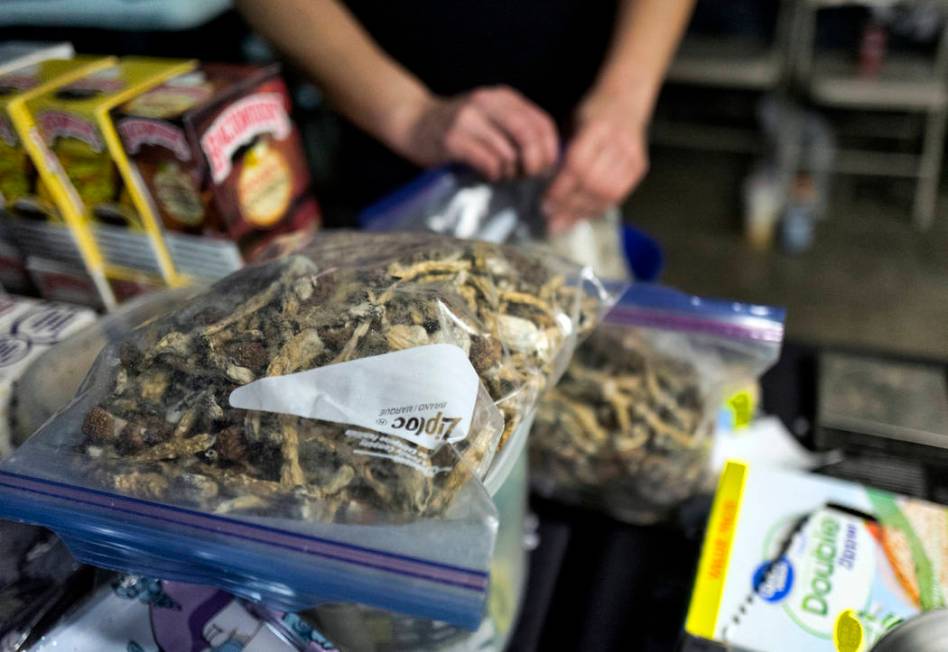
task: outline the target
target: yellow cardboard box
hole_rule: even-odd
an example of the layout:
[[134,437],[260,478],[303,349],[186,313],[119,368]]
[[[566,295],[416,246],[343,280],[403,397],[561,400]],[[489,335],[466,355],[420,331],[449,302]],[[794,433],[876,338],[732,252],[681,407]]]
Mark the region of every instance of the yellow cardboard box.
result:
[[24,159],[29,159],[24,150],[18,147],[14,132],[6,116],[5,106],[7,99],[23,90],[23,86],[35,83],[36,64],[53,59],[71,59],[75,54],[70,43],[42,44],[25,42],[0,44],[0,283],[4,289],[19,293],[29,293],[31,284],[27,273],[23,256],[4,220],[5,195],[11,195],[22,189],[23,179]]
[[[58,226],[58,230],[51,230],[46,239],[61,264],[71,265],[78,270],[86,269],[83,251],[63,222],[58,207],[39,176],[27,149],[27,143],[16,131],[10,117],[9,110],[34,95],[52,90],[113,61],[99,57],[81,57],[74,59],[51,59],[8,70],[0,76],[0,206],[3,218],[2,238],[10,253],[1,263],[15,276],[25,274],[24,264],[20,257],[29,252],[20,246],[20,235],[26,244],[31,243],[33,227],[38,223],[49,222]],[[76,282],[86,284],[86,294],[95,290],[94,286],[82,270],[83,279]]]
[[40,175],[84,254],[84,262],[100,290],[102,302],[107,308],[144,287],[182,283],[176,274],[159,226],[143,204],[148,199],[136,190],[135,173],[125,156],[109,113],[112,108],[161,83],[194,67],[197,62],[162,59],[128,58],[118,61],[113,59],[67,82],[41,92],[32,93],[7,107],[17,132],[24,141]]

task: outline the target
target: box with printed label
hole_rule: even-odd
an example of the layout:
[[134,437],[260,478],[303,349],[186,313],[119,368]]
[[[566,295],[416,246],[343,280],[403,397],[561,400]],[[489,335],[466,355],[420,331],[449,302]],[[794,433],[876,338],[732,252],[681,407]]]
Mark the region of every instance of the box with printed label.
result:
[[[42,52],[29,55],[25,64],[17,66],[10,62],[0,70],[0,212],[3,218],[0,224],[0,281],[12,291],[27,291],[30,286],[26,269],[25,255],[18,243],[10,223],[11,214],[16,208],[26,211],[31,207],[45,204],[47,212],[57,211],[41,183],[23,142],[18,136],[8,114],[10,104],[41,88],[52,88],[58,83],[64,83],[89,66],[98,59],[83,58],[72,60],[65,58],[71,55],[71,48],[54,48],[48,51],[65,55],[63,59],[38,58]],[[67,234],[65,257],[81,262],[81,256],[76,245]]]
[[948,508],[843,481],[729,462],[721,477],[704,542],[686,626],[690,635],[722,642],[736,649],[772,652],[811,650],[854,652],[866,650],[899,623],[922,612],[945,607],[948,590]]
[[309,176],[298,132],[289,117],[290,100],[276,65],[266,68],[203,63],[197,70],[178,76],[116,108],[112,113],[127,154],[136,166],[141,191],[147,195],[156,220],[160,221],[177,271],[191,278],[218,279],[259,256],[279,240],[305,238],[319,224],[319,210],[309,191]]
[[[27,141],[27,148],[64,221],[83,252],[87,271],[97,283],[102,304],[112,308],[124,285],[177,284],[177,279],[159,227],[130,190],[132,170],[124,155],[109,113],[111,108],[194,66],[192,61],[129,58],[108,63],[54,88],[34,94],[9,110],[19,136]],[[17,238],[32,256],[58,260],[50,233],[58,233],[54,219],[39,222],[28,234],[17,233]]]
[[[49,60],[6,76],[3,85],[6,92],[0,101],[8,142],[13,144],[9,152],[11,164],[7,170],[7,197],[4,224],[5,229],[25,258],[26,270],[35,281],[35,274],[30,271],[31,262],[47,260],[57,268],[56,279],[73,288],[72,295],[79,302],[99,307],[107,304],[112,296],[105,278],[101,258],[94,244],[67,226],[63,205],[72,199],[61,188],[49,185],[50,168],[59,164],[48,154],[29,116],[26,105],[29,100],[55,90],[92,72],[114,64],[115,59],[99,57],[78,57],[71,60]],[[18,126],[15,116],[20,117]]]
[[96,320],[94,311],[81,307],[10,296],[0,296],[0,458],[10,451],[10,438],[8,409],[13,384],[22,375],[33,360],[50,347]]
[[[33,81],[37,64],[50,59],[68,59],[75,55],[70,43],[49,43],[9,42],[0,44],[0,218],[8,197],[22,193],[26,185],[24,172],[28,167],[26,152],[19,148],[11,126],[6,116],[5,99],[18,91],[24,83],[28,85]],[[6,221],[0,219],[0,282],[8,291],[25,292],[31,289],[23,255],[6,226]]]
[[68,59],[73,57],[75,53],[72,44],[65,42],[54,43],[49,42],[16,41],[0,42],[0,75],[5,75],[15,70],[51,59]]

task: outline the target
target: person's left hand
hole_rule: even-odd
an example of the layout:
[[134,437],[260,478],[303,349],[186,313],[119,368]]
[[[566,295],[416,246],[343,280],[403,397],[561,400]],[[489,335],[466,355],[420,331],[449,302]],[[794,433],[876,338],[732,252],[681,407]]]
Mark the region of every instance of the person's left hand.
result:
[[648,168],[646,137],[647,118],[633,102],[616,95],[593,95],[581,104],[576,115],[576,128],[560,166],[544,198],[544,210],[551,233],[563,232],[580,219],[595,217],[622,201],[642,179]]

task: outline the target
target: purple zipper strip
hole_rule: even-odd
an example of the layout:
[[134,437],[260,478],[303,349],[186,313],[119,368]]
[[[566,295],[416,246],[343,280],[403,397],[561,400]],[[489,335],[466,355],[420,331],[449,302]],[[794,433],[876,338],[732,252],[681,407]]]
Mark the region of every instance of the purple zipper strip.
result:
[[619,325],[647,327],[689,332],[698,332],[733,339],[740,339],[778,343],[783,342],[784,328],[780,325],[767,325],[753,326],[665,312],[656,312],[618,307],[612,310],[604,317],[607,323]]
[[9,488],[91,506],[110,511],[148,518],[173,525],[185,525],[202,531],[230,536],[244,540],[385,571],[479,591],[486,591],[489,573],[445,565],[386,552],[284,531],[184,509],[121,496],[0,471],[0,476],[9,480],[0,484]]
[[[266,532],[295,536],[305,540],[317,541],[380,555],[385,557],[419,563],[423,565],[487,577],[489,573],[454,565],[446,564],[425,559],[347,543],[343,543],[310,535],[288,532],[284,530],[258,524],[248,524],[215,514],[209,514],[171,505],[153,502],[94,489],[72,485],[51,480],[0,470],[0,477],[6,476],[17,481],[28,481],[55,488],[62,492],[73,492],[103,497],[111,501],[117,498],[124,500],[133,505],[138,504],[155,506],[173,513],[178,512],[197,515],[210,520],[228,523],[237,523]],[[214,528],[215,532],[221,528]]]

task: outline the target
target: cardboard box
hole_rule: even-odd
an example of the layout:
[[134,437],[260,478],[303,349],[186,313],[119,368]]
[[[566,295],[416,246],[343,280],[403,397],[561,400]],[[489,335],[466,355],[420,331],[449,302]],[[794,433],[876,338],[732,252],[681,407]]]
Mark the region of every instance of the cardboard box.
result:
[[[23,105],[29,98],[51,91],[92,71],[110,64],[115,60],[99,57],[80,57],[66,60],[54,59],[18,68],[0,77],[0,192],[3,196],[3,226],[0,236],[4,243],[0,247],[4,277],[22,285],[28,270],[27,259],[31,252],[43,253],[74,273],[76,286],[82,288],[85,302],[96,302],[99,295],[95,282],[85,270],[93,264],[96,252],[84,247],[67,227],[57,202],[39,172],[30,153],[31,146],[37,155],[42,155],[42,150],[34,146],[29,134],[24,138],[15,127],[12,117],[14,110],[23,111]],[[104,276],[99,282],[105,285]]]
[[68,59],[73,57],[75,53],[72,45],[66,42],[52,43],[21,41],[9,41],[0,44],[0,75],[5,75],[17,69],[36,64],[49,59]]
[[95,321],[97,315],[91,310],[76,306],[11,296],[0,296],[0,458],[10,452],[9,403],[13,385],[36,357],[55,344]]
[[254,260],[277,240],[295,235],[304,238],[319,224],[319,209],[309,193],[309,175],[299,135],[289,117],[290,99],[276,66],[265,67],[202,64],[197,70],[178,76],[116,108],[112,113],[126,152],[136,167],[140,191],[146,195],[156,221],[161,221],[177,272],[194,278],[215,279],[237,270],[244,262]]
[[793,473],[729,461],[721,477],[706,534],[686,624],[690,635],[723,643],[732,649],[774,652],[866,650],[899,623],[922,612],[945,607],[948,594],[948,508],[851,483],[819,476]]
[[[110,115],[111,109],[174,76],[193,68],[196,63],[189,61],[129,58],[100,67],[49,91],[33,94],[18,104],[11,103],[10,113],[18,133],[27,143],[32,159],[72,234],[85,254],[86,270],[96,282],[102,304],[109,308],[115,305],[118,294],[116,285],[176,285],[180,283],[161,235],[161,229],[131,190],[134,173],[124,155]],[[43,251],[41,239],[28,247],[18,235],[21,243],[35,256],[56,260],[53,250]],[[48,220],[38,228],[57,226],[53,220]]]
[[[14,131],[6,115],[6,102],[12,96],[37,84],[38,63],[52,59],[70,59],[74,54],[72,46],[68,43],[48,44],[21,42],[0,43],[0,218],[2,218],[5,204],[27,192],[30,181],[28,173],[31,165],[25,151],[20,147]],[[30,292],[32,288],[26,268],[25,259],[4,219],[0,219],[0,284],[13,292]]]

